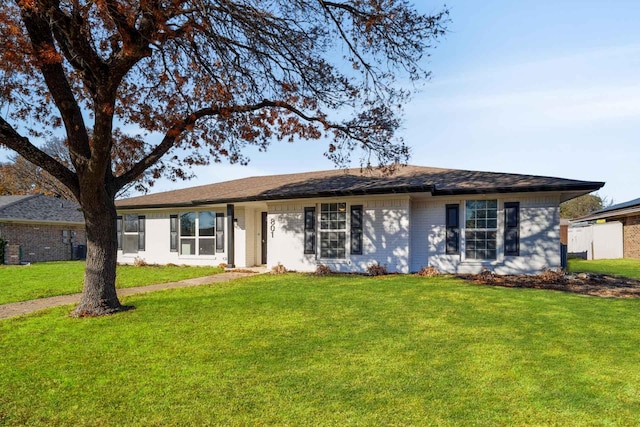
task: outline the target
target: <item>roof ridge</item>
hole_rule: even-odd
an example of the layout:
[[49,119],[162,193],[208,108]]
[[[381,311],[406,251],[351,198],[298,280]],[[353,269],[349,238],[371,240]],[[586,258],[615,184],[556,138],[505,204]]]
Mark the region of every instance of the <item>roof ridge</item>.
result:
[[42,196],[42,194],[31,194],[27,195],[6,195],[9,196],[20,196],[21,198],[19,199],[2,206],[0,206],[0,211],[1,211],[7,208],[12,207],[18,204],[24,203],[26,201],[39,196]]
[[[255,175],[239,178],[214,182],[177,189],[162,191],[157,193],[147,194],[125,198],[119,200],[128,200],[155,195],[166,194],[188,190],[192,191],[220,184],[228,184],[245,180],[270,178],[268,179],[276,179],[286,177],[298,176],[309,175],[307,176],[323,175],[329,173],[338,173],[342,172],[347,175],[366,170],[366,168],[356,167],[352,168],[339,168],[302,172],[298,172],[275,174]],[[457,169],[406,164],[407,165],[400,165],[399,170],[406,168],[413,168],[440,171],[465,171],[460,169]],[[234,191],[230,189],[222,194],[227,194]],[[469,170],[466,172],[478,172]],[[373,170],[379,170],[374,167]]]

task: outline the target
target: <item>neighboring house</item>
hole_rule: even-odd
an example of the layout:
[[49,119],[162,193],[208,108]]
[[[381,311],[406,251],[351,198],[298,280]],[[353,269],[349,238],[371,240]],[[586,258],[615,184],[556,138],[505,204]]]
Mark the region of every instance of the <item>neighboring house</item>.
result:
[[622,236],[623,254],[624,258],[640,258],[640,198],[610,206],[591,213],[583,217],[576,219],[575,222],[587,223],[590,222],[620,222],[622,225]]
[[18,264],[22,262],[35,262],[65,260],[84,258],[86,247],[86,235],[83,215],[78,204],[72,201],[41,195],[26,195],[24,196],[0,196],[0,237],[8,243],[5,249],[5,257],[4,262],[8,264]]
[[138,257],[150,263],[168,264],[216,265],[222,263],[238,267],[265,265],[270,268],[280,263],[290,270],[313,271],[321,264],[341,272],[365,272],[370,264],[379,263],[392,272],[410,273],[430,265],[442,272],[461,273],[479,272],[486,268],[500,274],[534,273],[561,265],[559,203],[598,189],[605,183],[536,176],[407,166],[400,168],[392,177],[355,169],[254,177],[131,198],[118,201],[119,263],[131,263]]

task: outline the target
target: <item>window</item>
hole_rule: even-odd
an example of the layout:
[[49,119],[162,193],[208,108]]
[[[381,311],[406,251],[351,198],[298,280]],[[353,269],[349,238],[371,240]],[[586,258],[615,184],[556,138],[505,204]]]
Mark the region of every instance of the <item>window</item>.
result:
[[127,214],[122,217],[118,217],[117,220],[118,248],[123,250],[123,253],[135,253],[145,250],[145,216],[132,214]]
[[196,238],[195,240],[196,232],[196,214],[193,212],[189,212],[180,214],[180,255],[196,255]]
[[215,255],[215,212],[200,212],[198,215],[198,230],[199,240],[198,238],[199,246],[199,255]]
[[352,205],[351,208],[351,228],[350,232],[351,244],[351,254],[358,255],[362,255],[363,251],[363,209],[362,205]]
[[460,253],[459,245],[460,241],[459,212],[459,204],[446,204],[446,254],[456,255]]
[[178,215],[170,215],[170,252],[178,252]]
[[346,203],[321,203],[320,228],[320,258],[346,258]]
[[467,259],[496,259],[497,253],[496,247],[497,227],[497,200],[472,200],[465,203],[465,255]]
[[519,256],[519,202],[508,202],[504,204],[505,221],[504,230],[504,252],[505,256]]
[[[216,249],[216,236],[219,232],[218,227],[218,214],[211,211],[197,212],[188,212],[180,214],[179,219],[179,238],[180,246],[179,251],[181,255],[215,255]],[[221,238],[222,244],[224,244],[224,238]]]
[[304,207],[304,254],[315,254],[316,250],[316,231],[315,207]]

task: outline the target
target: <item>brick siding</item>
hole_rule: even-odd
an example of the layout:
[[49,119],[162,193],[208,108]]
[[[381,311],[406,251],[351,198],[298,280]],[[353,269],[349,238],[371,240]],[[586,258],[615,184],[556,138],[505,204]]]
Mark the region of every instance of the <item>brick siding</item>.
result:
[[640,258],[640,215],[628,217],[623,221],[624,249],[624,258]]
[[[0,223],[0,236],[7,241],[12,248],[12,256],[9,260],[9,250],[5,255],[5,263],[15,263],[15,245],[19,245],[19,252],[21,256],[18,262],[38,262],[68,260],[75,259],[74,249],[79,245],[86,245],[86,235],[84,226],[70,225],[26,224]],[[72,242],[70,238],[72,230],[75,234]],[[63,236],[63,231],[66,231],[66,240]]]

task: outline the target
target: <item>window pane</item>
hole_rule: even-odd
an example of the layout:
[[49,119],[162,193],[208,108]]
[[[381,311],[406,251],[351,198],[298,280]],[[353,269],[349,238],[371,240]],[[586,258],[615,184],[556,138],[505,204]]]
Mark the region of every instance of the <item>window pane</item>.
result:
[[199,236],[214,236],[214,232],[215,216],[214,212],[199,212]]
[[180,254],[183,255],[195,255],[195,239],[180,239]]
[[184,213],[180,215],[180,236],[195,236],[195,213],[190,212],[188,213]]
[[481,201],[467,201],[465,205],[466,209],[465,214],[466,219],[465,224],[466,228],[465,233],[465,254],[468,259],[496,259],[497,235],[497,200],[483,200]]
[[124,231],[127,232],[137,232],[138,230],[138,216],[133,214],[126,214],[128,215],[124,215]]
[[124,237],[124,243],[123,252],[126,253],[137,253],[138,251],[138,235],[136,234],[125,234]]
[[215,239],[209,238],[202,238],[200,239],[199,240],[199,255],[214,255],[215,253],[215,247],[214,243]]

